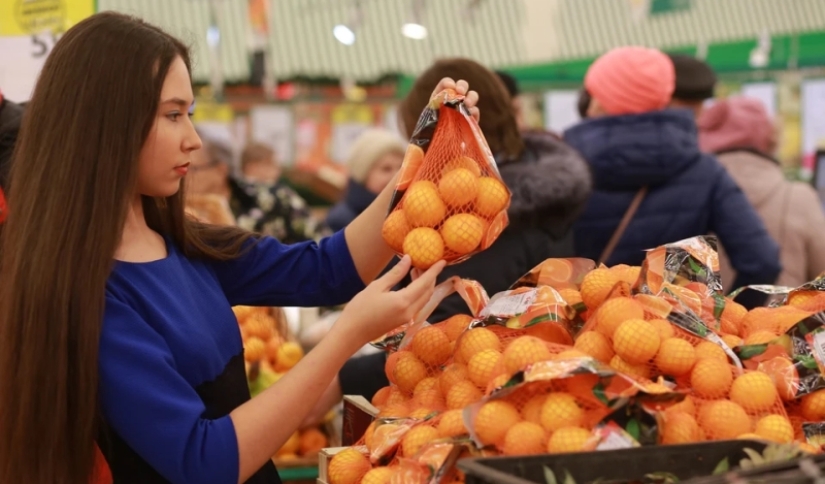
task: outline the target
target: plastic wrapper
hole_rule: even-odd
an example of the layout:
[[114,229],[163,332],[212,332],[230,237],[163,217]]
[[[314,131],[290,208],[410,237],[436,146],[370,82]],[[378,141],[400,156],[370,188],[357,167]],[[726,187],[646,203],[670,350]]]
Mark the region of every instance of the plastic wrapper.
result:
[[442,259],[450,263],[460,262],[491,245],[508,224],[507,210],[510,202],[510,192],[502,180],[486,141],[477,124],[464,105],[464,97],[449,89],[435,95],[422,113],[412,135],[383,228],[382,233],[387,244],[399,254],[410,254],[413,266],[423,269]]
[[[794,313],[783,319],[783,310],[795,308],[787,306],[766,311],[760,322],[774,326],[772,330],[761,329],[756,335],[764,334],[766,340],[738,347],[735,350],[747,368],[757,369],[771,376],[782,398],[787,401],[825,390],[825,313],[810,314],[805,312],[801,315]],[[778,337],[778,330],[785,325],[793,325]],[[825,418],[825,409],[821,417]],[[825,398],[822,406],[825,408]]]
[[558,357],[554,360],[537,363],[514,375],[506,384],[492,392],[490,396],[464,409],[464,421],[476,446],[493,448],[505,455],[515,455],[572,452],[625,447],[639,445],[640,440],[655,444],[655,412],[663,410],[684,397],[661,384],[642,384],[589,357]]

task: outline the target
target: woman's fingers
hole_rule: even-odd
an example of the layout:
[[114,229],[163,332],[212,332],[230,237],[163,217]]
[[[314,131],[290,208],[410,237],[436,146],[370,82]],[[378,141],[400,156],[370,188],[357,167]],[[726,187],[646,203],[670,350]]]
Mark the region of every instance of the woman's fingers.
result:
[[446,89],[456,89],[456,82],[452,79],[448,77],[445,77],[438,83],[431,97]]
[[455,84],[455,89],[457,93],[461,95],[465,95],[468,93],[469,89],[469,84],[464,80],[458,80]]
[[480,111],[477,105],[479,99],[479,94],[475,91],[469,91],[465,97],[464,104],[468,109],[472,117],[479,121],[480,117]]
[[447,262],[439,261],[431,267],[405,288],[400,291],[405,299],[411,304],[418,300],[421,296],[421,295],[433,290],[434,288],[437,277],[445,266]]
[[403,279],[410,270],[411,260],[409,255],[404,255],[398,263],[390,270],[380,278],[375,281],[379,286],[381,290],[390,290]]

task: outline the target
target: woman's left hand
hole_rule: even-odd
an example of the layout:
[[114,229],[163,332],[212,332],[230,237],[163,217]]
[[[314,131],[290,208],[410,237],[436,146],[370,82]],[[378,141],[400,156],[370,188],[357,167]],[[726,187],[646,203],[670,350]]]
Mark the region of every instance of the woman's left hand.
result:
[[467,81],[461,80],[455,81],[451,78],[445,77],[439,82],[432,95],[434,95],[446,89],[453,89],[459,94],[465,96],[464,104],[468,109],[473,118],[479,121],[480,117],[480,112],[477,106],[479,97],[477,92],[469,90],[469,86]]

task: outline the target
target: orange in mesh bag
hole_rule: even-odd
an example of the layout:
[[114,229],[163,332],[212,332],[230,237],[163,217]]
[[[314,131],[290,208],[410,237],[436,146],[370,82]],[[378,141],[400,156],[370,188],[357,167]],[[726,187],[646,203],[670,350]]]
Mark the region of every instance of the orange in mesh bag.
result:
[[[664,387],[644,386],[588,357],[565,357],[559,355],[553,360],[534,364],[512,378],[505,386],[496,390],[486,398],[464,410],[465,425],[471,430],[471,437],[479,447],[493,447],[505,455],[516,455],[586,451],[609,447],[638,445],[637,441],[622,430],[622,425],[606,417],[618,415],[617,411],[629,403],[629,399],[644,392],[657,395],[652,399],[662,402],[672,402],[682,397]],[[647,420],[655,423],[651,415],[647,415]]]
[[382,231],[385,242],[399,254],[409,254],[414,267],[425,269],[439,260],[455,263],[465,260],[473,254],[489,247],[506,227],[508,220],[506,211],[510,201],[510,192],[503,182],[481,131],[463,104],[464,98],[450,89],[434,95],[429,105],[422,113],[411,139]]

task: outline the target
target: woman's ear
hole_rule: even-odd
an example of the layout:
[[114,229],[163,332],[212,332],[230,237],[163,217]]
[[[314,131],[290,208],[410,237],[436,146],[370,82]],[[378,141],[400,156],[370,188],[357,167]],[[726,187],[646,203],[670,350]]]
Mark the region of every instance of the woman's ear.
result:
[[593,118],[607,116],[608,114],[600,103],[596,98],[591,98],[587,111],[587,115],[589,118]]

